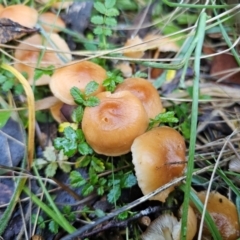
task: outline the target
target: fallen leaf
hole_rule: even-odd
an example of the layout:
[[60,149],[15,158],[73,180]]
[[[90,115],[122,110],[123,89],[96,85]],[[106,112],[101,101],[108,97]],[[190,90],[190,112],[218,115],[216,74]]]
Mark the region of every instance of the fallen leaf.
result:
[[35,28],[28,28],[21,25],[11,20],[6,18],[2,18],[1,20],[0,18],[0,43],[6,43],[12,40],[18,39],[19,38],[27,34],[38,32],[39,30]]
[[240,70],[238,65],[235,59],[232,55],[225,53],[217,55],[213,58],[210,73],[210,75],[216,79],[219,82],[229,83],[240,84]]

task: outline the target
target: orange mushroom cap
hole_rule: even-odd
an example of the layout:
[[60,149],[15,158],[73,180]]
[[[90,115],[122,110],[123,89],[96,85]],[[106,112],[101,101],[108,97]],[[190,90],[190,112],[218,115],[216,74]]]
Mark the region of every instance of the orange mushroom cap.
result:
[[[172,128],[168,127],[157,127],[143,134],[135,139],[131,148],[132,153],[133,163],[135,167],[136,176],[138,181],[138,184],[142,191],[144,195],[145,195],[168,183],[174,179],[179,177],[183,175],[186,163],[185,162],[185,154],[186,148],[185,144],[184,139],[179,132]],[[164,202],[170,192],[174,190],[174,186],[171,187],[163,191],[151,198],[153,200],[158,200]]]
[[157,115],[163,111],[163,108],[159,94],[155,87],[148,81],[144,79],[140,78],[126,78],[123,83],[119,84],[115,90],[115,92],[118,92],[123,90],[127,90],[129,91],[137,97],[139,98],[143,105],[147,113],[149,118],[153,118]]
[[[207,203],[207,207],[206,209],[213,219],[220,233],[224,240],[235,240],[240,236],[240,232],[238,218],[238,214],[236,206],[232,203],[229,199],[217,192],[211,192],[208,199]],[[197,194],[202,203],[206,202],[205,201],[206,195],[206,191],[202,191]],[[203,232],[203,237],[211,237],[211,235],[207,227],[207,226],[204,225]],[[192,203],[192,206],[196,214],[199,222],[202,216],[198,211],[194,205]]]
[[[34,69],[38,66],[39,68],[46,67],[52,65],[56,67],[63,65],[64,63],[59,57],[57,53],[53,51],[39,49],[38,46],[40,47],[44,46],[52,48],[52,46],[43,39],[40,34],[35,34],[35,35],[28,37],[23,42],[18,45],[18,49],[15,52],[14,57],[21,62],[14,63],[14,67],[21,72],[26,72],[28,75],[28,81],[33,85]],[[56,46],[56,48],[62,51],[71,52],[67,45],[64,39],[61,38],[58,34],[52,33],[49,37]],[[34,83],[37,85],[41,85],[48,84],[50,80],[50,76],[44,75]],[[71,59],[71,54],[62,54],[69,62]],[[43,55],[39,64],[38,63],[41,55],[41,51],[43,51]]]
[[63,102],[70,105],[76,105],[73,98],[70,93],[70,89],[73,87],[78,87],[82,92],[90,81],[96,81],[99,85],[98,89],[94,93],[94,95],[105,90],[101,83],[107,78],[107,74],[105,70],[100,66],[92,62],[86,61],[82,62],[74,63],[65,67],[56,70],[53,75],[50,82],[50,86],[51,90],[55,96]]
[[12,5],[5,8],[0,11],[0,18],[7,18],[22,25],[23,26],[30,28],[34,27],[36,25],[38,16],[38,12],[34,9],[30,7],[24,5],[18,4],[20,5]]
[[139,99],[128,91],[122,91],[117,93],[103,92],[97,95],[96,95],[100,100],[100,105],[93,107],[86,107],[83,116],[82,123],[82,127],[86,140],[89,144],[97,153],[112,156],[118,156],[129,152],[132,144],[135,138],[145,132],[148,126],[148,118],[145,110]]
[[61,28],[65,28],[65,24],[62,19],[55,14],[51,12],[44,12],[46,13],[42,13],[39,17],[39,21],[41,22],[42,26],[45,30],[45,31],[49,32],[54,31],[52,32],[57,32],[61,31]]

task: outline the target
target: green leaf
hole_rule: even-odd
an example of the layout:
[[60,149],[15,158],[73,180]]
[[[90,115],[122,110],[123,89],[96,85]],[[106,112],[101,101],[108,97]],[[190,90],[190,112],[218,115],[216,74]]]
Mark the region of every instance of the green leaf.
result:
[[129,214],[128,215],[128,211],[125,211],[121,213],[116,217],[120,220],[124,220],[127,219]]
[[81,155],[86,155],[94,153],[93,152],[92,148],[85,142],[83,142],[78,145],[78,149],[79,153],[83,154]]
[[92,184],[88,184],[84,186],[82,190],[82,195],[85,196],[89,195],[94,189],[94,186],[90,185]]
[[2,111],[0,114],[0,128],[4,127],[11,115],[11,111],[5,110],[7,111]]
[[76,123],[80,123],[82,120],[84,110],[82,106],[79,106],[73,110],[71,117],[73,121],[74,122]]
[[72,141],[65,138],[55,138],[54,141],[54,147],[59,150],[63,149],[64,155],[65,155],[69,157],[73,156],[75,153],[77,149],[77,143],[75,142],[70,142]]
[[58,166],[57,162],[51,162],[50,165],[49,163],[45,169],[45,175],[48,177],[53,177],[56,173],[56,169],[57,171]]
[[38,80],[40,78],[44,75],[52,76],[51,75],[53,74],[54,66],[52,65],[47,67],[43,69],[41,69],[35,68],[34,73],[34,78],[33,76],[34,81]]
[[7,77],[3,75],[0,75],[0,84],[5,83],[3,82],[7,81]]
[[129,188],[137,184],[137,181],[135,176],[131,173],[130,174],[124,175],[124,176],[121,180],[121,187],[124,188]]
[[101,172],[105,170],[105,167],[103,162],[99,159],[95,157],[92,157],[92,159],[91,164],[95,171],[97,172]]
[[63,150],[59,150],[61,151],[57,154],[57,159],[61,161],[67,160],[69,158],[65,155],[64,154]]
[[97,90],[99,86],[99,84],[97,82],[93,81],[92,81],[88,83],[85,88],[85,95],[89,96],[91,94]]
[[98,185],[104,186],[106,184],[107,180],[106,178],[100,178],[98,182],[100,184]]
[[121,189],[119,183],[118,185],[114,185],[114,186],[110,191],[107,196],[108,202],[111,203],[115,203],[119,198],[121,194]]
[[177,123],[178,121],[179,120],[175,117],[174,116],[175,113],[173,111],[169,111],[167,112],[158,114],[154,119],[150,119],[149,126],[148,130],[149,129],[151,129],[155,124],[164,123]]
[[103,31],[103,35],[107,36],[111,36],[112,34],[112,30],[108,28],[104,28]]
[[57,222],[56,224],[56,222],[52,220],[52,222],[51,220],[48,227],[50,231],[51,232],[55,234],[57,234],[59,231],[59,226]]
[[103,35],[103,28],[99,26],[98,25],[95,29],[94,27],[93,33],[96,35]]
[[13,84],[14,86],[14,81],[11,79],[10,79],[6,81],[2,84],[2,89],[4,92],[8,92],[11,88],[12,90]]
[[106,16],[111,17],[115,17],[119,15],[119,11],[115,8],[111,8],[107,10],[105,14]]
[[90,164],[91,160],[91,157],[89,156],[85,156],[87,157],[83,158],[79,164],[79,167],[86,167]]
[[45,222],[42,216],[38,216],[38,218],[36,214],[32,214],[31,217],[31,222],[34,224],[37,220],[37,224],[40,229],[44,229],[46,226]]
[[71,165],[67,163],[65,162],[67,161],[58,161],[58,164],[60,168],[63,172],[68,173],[71,171]]
[[48,148],[47,146],[43,152],[43,155],[46,160],[53,162],[57,160],[57,158],[54,147],[53,146],[49,146]]
[[105,15],[105,14],[107,10],[103,3],[99,2],[95,2],[94,4],[94,8],[100,13],[104,15]]
[[76,87],[74,87],[70,89],[70,92],[75,102],[76,103],[81,105],[82,103],[83,105],[84,99],[85,98],[83,93]]
[[87,183],[86,182],[86,181],[79,172],[75,171],[72,171],[70,174],[70,185],[75,188],[77,188],[82,186]]
[[109,26],[116,26],[117,24],[117,22],[115,18],[110,17],[106,17],[104,23]]
[[107,9],[114,7],[115,3],[116,5],[116,0],[105,0],[105,5]]
[[76,141],[78,138],[76,131],[71,127],[69,126],[65,128],[64,129],[64,136],[68,139],[72,141]]
[[104,16],[95,15],[97,16],[93,16],[91,19],[91,22],[94,24],[99,25],[103,24],[103,20],[104,22],[103,17]]
[[103,217],[106,215],[105,212],[100,209],[96,209],[94,212],[95,214],[98,218]]
[[90,168],[89,172],[90,182],[92,185],[96,185],[98,183],[98,179],[99,179],[97,174],[93,171],[93,168]]
[[77,129],[76,132],[76,134],[78,142],[84,142],[85,141],[85,137],[83,131],[81,129]]
[[101,196],[104,194],[104,187],[103,186],[99,186],[97,189],[97,194]]
[[86,101],[84,103],[85,106],[88,107],[92,107],[96,106],[100,104],[100,102],[99,98],[98,98],[95,96],[91,96],[89,97],[88,97]]
[[23,94],[24,89],[22,85],[20,84],[16,84],[14,88],[14,91],[15,95],[19,95]]
[[72,207],[68,205],[64,205],[62,210],[64,214],[70,214],[72,212],[71,208]]
[[39,158],[37,159],[35,159],[34,162],[34,167],[35,165],[38,169],[42,169],[44,167],[46,167],[44,166],[48,164],[48,163],[45,159]]

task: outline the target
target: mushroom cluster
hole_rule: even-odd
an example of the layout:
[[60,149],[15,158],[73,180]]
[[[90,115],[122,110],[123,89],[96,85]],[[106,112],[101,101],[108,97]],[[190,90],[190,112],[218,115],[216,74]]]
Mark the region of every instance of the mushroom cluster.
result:
[[[33,83],[34,73],[35,68],[44,68],[52,65],[56,67],[61,66],[72,59],[69,48],[67,44],[64,39],[60,37],[57,33],[60,29],[65,27],[65,23],[57,16],[50,12],[43,13],[39,18],[38,12],[35,9],[25,5],[21,4],[17,4],[15,5],[11,5],[4,8],[1,4],[0,7],[0,19],[9,19],[25,27],[31,28],[35,27],[38,21],[41,26],[48,32],[45,37],[38,34],[25,38],[18,46],[14,54],[14,58],[16,59],[14,66],[18,71],[23,72],[27,74],[27,78],[32,85]],[[43,75],[39,80],[33,84],[37,85],[45,85],[49,83],[50,77],[45,75]],[[56,50],[58,50],[65,53],[56,52]]]
[[100,101],[100,105],[93,107],[86,107],[84,111],[82,122],[82,130],[89,145],[93,148],[95,152],[109,156],[118,156],[130,152],[131,147],[134,139],[144,133],[148,127],[149,119],[154,117],[163,111],[160,97],[157,91],[150,82],[141,78],[128,78],[116,88],[115,92],[106,92],[102,82],[107,78],[107,73],[101,66],[89,61],[82,61],[70,64],[55,71],[50,82],[50,88],[55,97],[64,103],[71,105],[75,105],[74,100],[70,93],[71,87],[77,87],[80,91],[84,93],[86,87],[89,82],[96,81],[99,85],[98,89],[93,93]]

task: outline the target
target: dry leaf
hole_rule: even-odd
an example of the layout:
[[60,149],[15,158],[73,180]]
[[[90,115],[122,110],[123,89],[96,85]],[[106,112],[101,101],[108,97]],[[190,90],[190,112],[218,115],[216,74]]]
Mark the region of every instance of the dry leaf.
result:
[[28,28],[21,25],[11,20],[6,18],[2,18],[1,20],[0,18],[0,43],[6,43],[12,40],[17,39],[27,34],[38,32],[38,29],[34,28]]
[[216,78],[218,82],[240,84],[240,70],[238,65],[235,59],[232,55],[225,53],[224,53],[214,57],[212,62],[211,69],[210,73],[212,77]]

